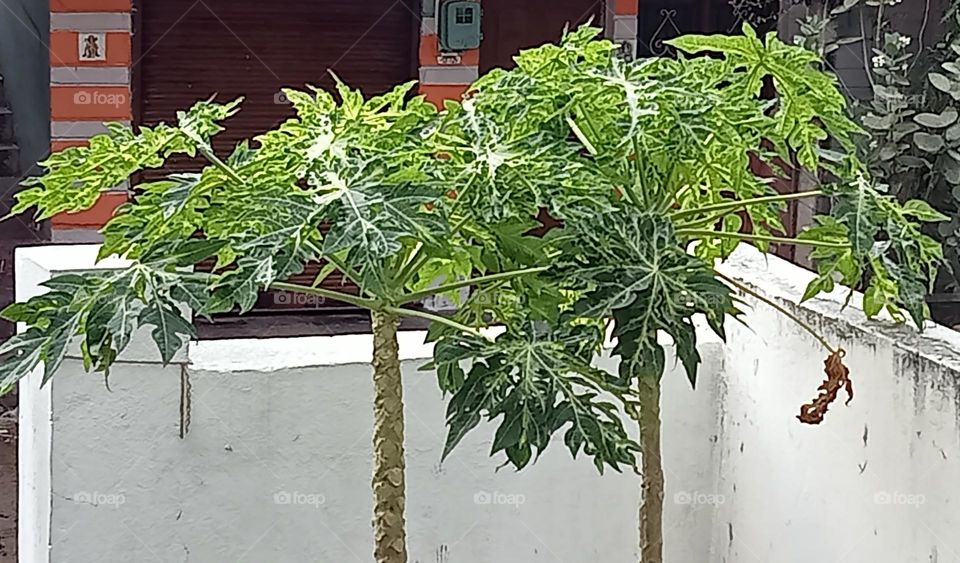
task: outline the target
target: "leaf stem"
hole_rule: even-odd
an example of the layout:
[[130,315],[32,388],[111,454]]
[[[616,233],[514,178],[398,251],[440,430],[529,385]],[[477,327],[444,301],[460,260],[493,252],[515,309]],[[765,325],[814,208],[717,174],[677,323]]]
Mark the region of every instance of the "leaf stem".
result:
[[[403,288],[412,276],[430,257],[423,253],[424,244],[418,243],[417,247],[406,264],[396,276],[398,287]],[[464,225],[469,221],[470,217],[466,215],[451,228],[451,236],[457,234]]]
[[[597,131],[591,118],[590,114],[584,111],[580,103],[576,104],[578,112],[583,119],[590,133],[594,139],[599,139],[599,135]],[[593,147],[593,155],[596,156],[596,149],[594,145],[590,142],[589,144],[592,149]]]
[[400,282],[399,287],[402,289],[415,268],[416,264],[419,260],[421,251],[423,247],[422,241],[418,241],[415,246],[406,262],[401,267],[395,278]]
[[411,256],[411,258],[398,274],[396,278],[398,283],[397,287],[404,288],[414,273],[425,263],[428,258],[422,252],[422,246],[419,246]]
[[801,239],[782,237],[718,231],[707,229],[688,229],[682,228],[677,230],[677,235],[693,238],[732,238],[745,241],[765,242],[795,245],[804,245],[813,247],[846,249],[851,247],[846,243],[840,243],[810,239]]
[[360,287],[359,276],[354,272],[341,260],[334,255],[330,254],[323,257],[326,260],[335,266],[351,281]]
[[275,282],[269,285],[271,288],[280,290],[318,295],[322,297],[332,299],[360,307],[370,310],[378,310],[382,308],[382,304],[380,301],[317,287],[312,287],[282,282]]
[[198,146],[198,151],[209,161],[234,181],[239,183],[244,184],[245,180],[225,162],[218,157],[209,146]]
[[383,312],[399,316],[419,318],[442,324],[455,329],[459,331],[492,340],[489,336],[484,334],[478,329],[457,322],[445,317],[420,310],[388,306],[383,308]]
[[[341,260],[332,254],[324,254],[323,250],[313,242],[308,240],[304,243],[318,255],[318,259],[323,259],[332,264],[349,280],[357,286],[362,286],[359,282],[359,276],[354,272]],[[319,284],[323,280],[318,278],[314,283]]]
[[694,216],[734,210],[750,206],[768,203],[783,202],[824,195],[823,190],[814,190],[803,192],[770,196],[766,196],[757,198],[742,200],[735,200],[723,202],[693,209],[682,210],[672,214],[671,219],[678,221]]
[[462,332],[489,339],[491,338],[484,334],[478,329],[462,324],[451,319],[424,311],[393,306],[384,306],[382,302],[317,287],[310,287],[282,282],[275,282],[270,285],[271,288],[280,290],[313,294],[343,302],[374,311],[406,317],[420,318],[448,326]]
[[806,331],[819,341],[829,352],[836,353],[837,349],[828,342],[826,338],[815,330],[807,323],[778,303],[754,290],[748,286],[737,280],[721,273],[715,270],[717,276],[740,291],[753,297],[765,303],[784,315]]
[[[406,264],[401,269],[395,278],[398,287],[402,289],[408,282],[411,276],[430,258],[423,253],[424,245],[419,242]],[[464,199],[464,195],[473,186],[473,179],[471,179],[459,194],[451,209],[451,218],[453,213]],[[460,229],[470,221],[470,215],[464,215],[450,230],[451,237],[459,233]]]
[[536,267],[488,275],[459,281],[411,293],[403,296],[396,302],[400,305],[417,301],[433,295],[439,294],[474,285],[491,282],[507,281],[519,277],[530,274],[540,273],[550,269],[547,267]]
[[[640,157],[639,143],[635,134],[631,139],[634,157],[633,162],[636,176],[633,186],[627,191],[629,199],[640,209],[646,209],[647,196],[644,184],[644,172]],[[637,188],[640,193],[636,193]]]
[[571,130],[578,139],[584,146],[591,156],[596,157],[598,153],[597,149],[594,146],[589,139],[589,138],[578,125],[573,117],[568,115],[566,118]]

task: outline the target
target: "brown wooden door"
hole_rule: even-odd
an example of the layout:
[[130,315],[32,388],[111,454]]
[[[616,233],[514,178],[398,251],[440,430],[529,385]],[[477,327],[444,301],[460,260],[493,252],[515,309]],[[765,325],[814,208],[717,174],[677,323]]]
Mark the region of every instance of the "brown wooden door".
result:
[[509,68],[513,66],[512,59],[520,50],[559,40],[565,26],[575,27],[593,18],[594,25],[602,26],[603,0],[483,0],[483,10],[482,25],[483,39],[480,50],[480,71],[484,72],[496,67]]

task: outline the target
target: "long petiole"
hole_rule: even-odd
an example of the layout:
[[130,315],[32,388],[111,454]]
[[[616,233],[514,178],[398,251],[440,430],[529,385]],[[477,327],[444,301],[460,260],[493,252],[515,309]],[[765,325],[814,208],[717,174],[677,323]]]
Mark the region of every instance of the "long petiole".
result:
[[204,157],[222,171],[235,182],[243,184],[245,181],[236,171],[217,156],[215,154],[210,147],[201,146],[197,149]]
[[[662,213],[668,213],[680,200],[691,187],[689,184],[681,186],[672,197],[666,197],[663,202],[659,210]],[[672,176],[672,171],[667,180],[669,182]]]
[[675,221],[680,221],[688,217],[714,213],[719,212],[727,212],[739,209],[753,205],[780,202],[785,202],[800,199],[824,195],[824,191],[819,190],[772,196],[766,196],[752,199],[740,200],[734,200],[710,205],[694,209],[690,209],[676,212],[670,217]]
[[[640,157],[639,143],[635,134],[631,139],[634,157],[633,161],[636,177],[633,186],[627,190],[627,194],[630,200],[640,209],[646,209],[647,196],[644,184],[644,172]],[[638,189],[640,193],[635,193]]]
[[419,259],[420,253],[424,244],[420,241],[418,241],[405,262],[401,267],[395,278],[401,281],[401,289],[406,283],[407,278],[411,275],[416,263]]
[[396,277],[397,283],[397,287],[401,288],[405,287],[416,271],[425,263],[428,258],[422,251],[422,244],[413,252],[409,260]]
[[[414,274],[429,258],[423,251],[423,245],[419,243],[406,264],[396,276],[397,286],[401,288],[405,287]],[[465,216],[455,224],[451,230],[452,235],[458,233],[463,226],[469,221],[469,216]]]
[[275,282],[269,285],[274,289],[293,292],[312,294],[346,303],[370,310],[376,310],[382,307],[382,303],[376,300],[360,297],[353,295],[326,289],[319,287],[312,287],[282,282]]
[[442,324],[462,332],[485,338],[489,340],[492,339],[477,329],[457,322],[445,317],[419,310],[388,306],[383,308],[383,312],[400,316],[419,318]]
[[677,223],[677,229],[701,228],[715,225],[731,214],[728,212],[720,212],[707,217],[703,218],[687,223]]
[[507,281],[519,277],[530,274],[540,273],[546,271],[548,267],[537,267],[500,273],[463,280],[408,294],[401,297],[397,302],[401,305],[421,300],[427,297],[459,289],[465,287],[491,282]]
[[593,139],[599,139],[599,135],[588,113],[584,111],[578,102],[577,108],[586,125],[589,130],[589,132]]
[[687,229],[681,228],[676,231],[677,235],[686,237],[702,239],[707,238],[730,238],[745,241],[749,241],[775,243],[795,245],[804,245],[813,247],[845,249],[850,247],[849,243],[839,243],[823,241],[750,234],[735,232],[716,231],[707,229]]
[[[356,285],[361,285],[358,280],[359,276],[349,268],[347,266],[344,262],[332,254],[328,255],[324,255],[323,251],[314,243],[308,240],[306,244],[310,249],[317,253],[319,257],[328,261],[329,263],[334,265],[346,278]],[[314,282],[318,284],[324,280],[319,279]]]
[[750,287],[735,279],[716,271],[715,272],[717,276],[743,293],[747,294],[765,303],[784,315],[809,333],[815,338],[831,353],[836,353],[837,349],[828,342],[825,337],[815,330],[807,323],[778,303],[771,299],[750,288]]

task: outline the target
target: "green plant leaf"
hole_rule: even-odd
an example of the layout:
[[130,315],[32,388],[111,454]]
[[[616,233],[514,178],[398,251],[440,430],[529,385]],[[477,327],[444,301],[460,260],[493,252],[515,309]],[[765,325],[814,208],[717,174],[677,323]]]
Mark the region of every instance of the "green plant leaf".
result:
[[920,149],[929,153],[936,153],[941,151],[945,146],[945,142],[943,136],[922,132],[916,132],[913,136],[914,144]]
[[950,93],[954,88],[954,82],[942,74],[938,73],[930,73],[928,76],[930,83],[939,90],[946,93]]
[[902,214],[911,217],[923,222],[939,222],[949,220],[949,217],[937,211],[928,202],[921,200],[911,200],[904,204]]
[[915,115],[913,119],[922,126],[937,129],[942,129],[951,126],[957,122],[958,114],[957,109],[949,108],[939,114],[927,113],[922,113]]

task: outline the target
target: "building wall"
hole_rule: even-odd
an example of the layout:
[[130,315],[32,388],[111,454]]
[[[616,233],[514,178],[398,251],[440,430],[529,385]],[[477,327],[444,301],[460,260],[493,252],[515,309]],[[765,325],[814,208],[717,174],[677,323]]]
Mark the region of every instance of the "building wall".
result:
[[[49,113],[52,151],[83,144],[87,138],[105,131],[102,122],[107,121],[132,122],[131,68],[132,54],[131,0],[50,0],[50,104]],[[53,219],[54,241],[81,241],[95,238],[95,230],[107,221],[116,207],[128,198],[127,186],[118,186],[115,190],[104,194],[94,209],[74,214],[63,214]],[[95,40],[100,49],[98,57],[82,57],[87,40],[91,38]]]
[[[56,150],[83,143],[87,138],[103,131],[102,121],[130,122],[132,118],[131,61],[135,61],[137,55],[132,51],[131,0],[50,0],[50,38],[51,56],[50,115],[52,134],[52,148]],[[436,103],[461,96],[478,75],[479,50],[467,51],[454,58],[442,56],[439,50],[434,17],[423,17],[421,22],[420,67],[421,92]],[[74,214],[65,214],[54,218],[54,240],[80,242],[96,240],[95,230],[108,220],[116,207],[129,197],[127,186],[120,186],[114,191],[104,194],[94,209]],[[636,41],[637,0],[608,0],[606,26],[610,37],[620,40]],[[106,48],[102,60],[90,61],[82,60],[82,41],[91,35]]]
[[[162,561],[368,561],[371,550],[371,339],[364,335],[311,338],[200,342],[166,368],[160,365],[147,335],[141,334],[111,373],[111,392],[70,359],[51,383],[40,390],[37,374],[21,384],[21,562],[27,563]],[[843,291],[796,306],[811,273],[744,245],[722,269],[798,315],[844,348],[857,395],[848,406],[841,395],[820,427],[804,426],[795,419],[800,405],[812,399],[823,376],[824,347],[771,306],[748,297],[744,323],[729,321],[727,344],[704,336],[700,350],[704,360],[696,390],[691,390],[680,367],[671,361],[664,382],[665,546],[667,563],[855,561],[913,563],[954,560],[960,549],[960,511],[960,333],[931,324],[922,335],[908,327],[864,319],[857,294],[845,310]],[[488,456],[494,429],[483,424],[442,464],[444,405],[433,374],[416,369],[431,354],[421,332],[401,333],[407,423],[408,517],[411,561],[471,563],[598,562],[635,563],[639,479],[631,473],[598,475],[587,459],[572,460],[559,441],[549,448],[536,465],[517,474]],[[18,258],[20,297],[33,295],[50,272],[92,268],[96,246],[21,249]],[[184,372],[190,384],[189,433],[179,439],[181,383]],[[600,360],[603,369],[616,369],[609,359]]]

